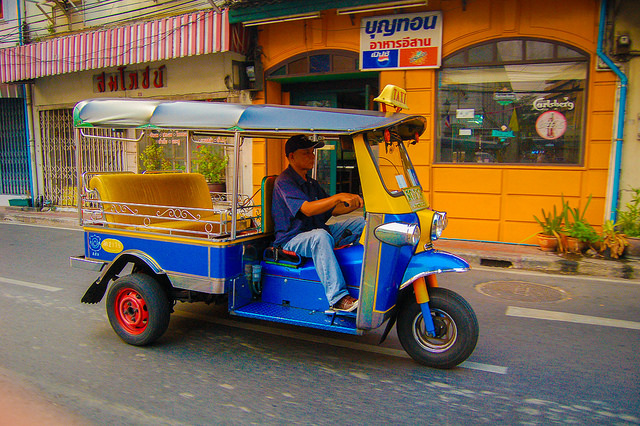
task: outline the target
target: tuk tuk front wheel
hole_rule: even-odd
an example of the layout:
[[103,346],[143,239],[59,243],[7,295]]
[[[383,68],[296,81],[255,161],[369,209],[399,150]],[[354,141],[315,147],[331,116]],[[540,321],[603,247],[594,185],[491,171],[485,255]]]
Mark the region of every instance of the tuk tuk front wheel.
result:
[[429,305],[435,328],[436,336],[432,337],[426,333],[421,309],[414,296],[410,295],[399,311],[397,322],[397,331],[400,342],[407,353],[417,362],[431,367],[445,369],[451,368],[465,361],[475,349],[479,333],[478,323],[474,312],[464,298],[453,291],[443,288],[429,288],[429,294],[430,300]]
[[107,295],[107,313],[111,326],[120,338],[131,345],[141,346],[149,344],[156,340],[165,332],[168,327],[170,316],[170,304],[166,294],[157,281],[148,275],[137,273],[118,278],[110,288]]

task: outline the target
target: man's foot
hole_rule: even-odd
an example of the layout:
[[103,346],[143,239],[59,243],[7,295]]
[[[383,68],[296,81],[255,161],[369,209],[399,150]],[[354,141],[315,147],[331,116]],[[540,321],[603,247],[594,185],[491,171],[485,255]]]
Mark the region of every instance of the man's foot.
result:
[[333,307],[334,310],[349,312],[353,312],[358,306],[358,300],[349,295],[346,295],[337,302]]

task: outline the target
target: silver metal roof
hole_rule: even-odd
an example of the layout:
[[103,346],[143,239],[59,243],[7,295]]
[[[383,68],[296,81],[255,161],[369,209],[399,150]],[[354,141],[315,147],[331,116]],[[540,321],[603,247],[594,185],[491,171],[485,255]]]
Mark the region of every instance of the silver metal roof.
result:
[[402,124],[397,129],[404,138],[411,138],[417,133],[422,134],[425,129],[425,120],[423,116],[371,111],[274,105],[246,105],[215,102],[142,100],[129,99],[96,99],[79,102],[74,109],[74,126],[84,128],[98,127],[103,128],[154,128],[200,130],[226,134],[238,132],[247,136],[260,136],[283,137],[300,133],[324,135],[354,134],[362,131]]

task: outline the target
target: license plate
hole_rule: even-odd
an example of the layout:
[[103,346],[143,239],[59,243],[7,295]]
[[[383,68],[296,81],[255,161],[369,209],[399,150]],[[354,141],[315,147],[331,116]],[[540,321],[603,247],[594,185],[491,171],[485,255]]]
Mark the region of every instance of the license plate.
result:
[[412,211],[416,211],[421,210],[428,207],[428,205],[424,198],[422,190],[420,186],[415,186],[411,187],[405,188],[402,189],[409,204]]

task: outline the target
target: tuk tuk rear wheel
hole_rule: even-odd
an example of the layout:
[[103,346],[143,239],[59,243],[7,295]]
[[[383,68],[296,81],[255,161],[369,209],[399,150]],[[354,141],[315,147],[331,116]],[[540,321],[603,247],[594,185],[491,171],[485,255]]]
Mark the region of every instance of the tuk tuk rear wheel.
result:
[[137,273],[118,278],[110,288],[107,295],[107,313],[111,326],[119,337],[128,344],[139,346],[150,344],[159,338],[167,330],[169,322],[171,309],[169,301],[165,292],[157,281],[149,275]]
[[437,336],[431,337],[426,333],[421,309],[414,296],[410,295],[400,309],[397,321],[397,331],[400,342],[407,353],[417,362],[431,367],[445,369],[451,368],[465,361],[475,349],[479,333],[478,323],[474,312],[464,298],[451,290],[440,288],[430,288],[429,293],[429,305]]

